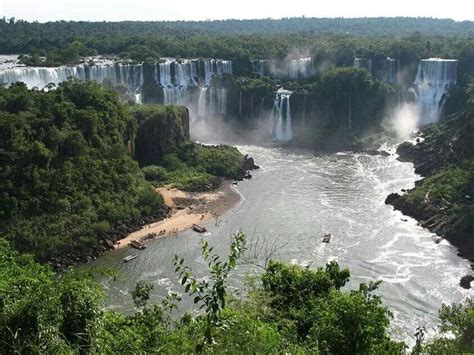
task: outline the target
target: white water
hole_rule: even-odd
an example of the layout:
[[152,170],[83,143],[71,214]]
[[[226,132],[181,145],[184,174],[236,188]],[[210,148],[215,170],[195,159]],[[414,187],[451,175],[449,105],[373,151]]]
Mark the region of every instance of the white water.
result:
[[385,66],[384,71],[383,80],[388,83],[396,83],[397,79],[396,76],[396,60],[388,57],[385,61]]
[[419,65],[416,77],[415,84],[417,91],[417,105],[419,113],[419,124],[421,125],[436,122],[439,120],[440,107],[445,94],[456,84],[457,78],[457,70],[458,60],[448,59],[431,58],[422,60]]
[[[414,174],[412,164],[399,162],[395,156],[386,157],[347,153],[315,156],[311,151],[270,147],[240,146],[238,150],[251,155],[262,168],[254,172],[251,180],[239,183],[237,188],[243,197],[242,202],[229,213],[219,218],[219,224],[212,221],[204,225],[211,232],[203,237],[222,255],[227,255],[230,234],[240,228],[247,234],[249,247],[255,249],[262,262],[268,246],[275,244],[278,252],[272,257],[303,265],[320,266],[331,260],[337,260],[342,267],[349,267],[352,281],[345,289],[357,288],[360,282],[384,280],[377,293],[394,314],[392,332],[394,337],[411,341],[418,326],[425,326],[432,332],[436,328],[438,310],[442,303],[461,302],[472,291],[462,289],[458,284],[460,278],[470,271],[469,262],[457,256],[456,249],[444,240],[439,244],[435,243],[435,237],[428,231],[418,226],[416,221],[403,215],[383,202],[389,193],[413,187],[418,177]],[[93,264],[117,269],[121,276],[116,281],[106,280],[109,308],[127,312],[135,311],[130,293],[138,280],[145,280],[156,284],[151,296],[151,303],[158,303],[169,291],[184,292],[172,265],[174,253],[184,258],[198,276],[206,276],[206,265],[200,254],[199,238],[194,231],[186,231],[178,235],[150,241],[147,248],[132,263],[123,263],[123,257],[132,252],[126,248],[107,253]],[[243,288],[246,273],[257,273],[259,269],[239,265],[231,280],[231,287]],[[333,238],[327,245],[320,242],[320,235],[325,232],[332,232]],[[192,300],[185,302],[186,310],[193,309]]]
[[313,66],[313,62],[311,57],[305,57],[307,58],[302,58],[291,60],[289,66],[289,78],[293,79],[306,78],[307,78],[314,74]]
[[202,118],[211,117],[217,114],[220,115],[225,115],[227,112],[227,88],[217,88],[204,86],[200,88],[198,101],[197,106],[197,115]]
[[115,64],[110,62],[93,65],[82,64],[76,66],[44,67],[16,67],[0,70],[0,83],[4,84],[8,86],[15,82],[24,82],[30,88],[44,89],[51,84],[57,85],[71,77],[83,80],[94,80],[102,84],[107,79],[112,85],[125,85],[130,93],[136,95],[140,94],[143,83],[143,65]]
[[[11,60],[15,57],[9,56],[1,59],[0,76],[0,84],[8,85],[19,81],[23,82],[30,88],[37,88],[42,89],[51,84],[57,85],[71,77],[83,80],[94,80],[102,83],[106,81],[113,85],[122,85],[126,87],[129,93],[133,95],[139,104],[142,100],[143,72],[143,64],[121,64],[108,60],[94,58],[95,65],[82,64],[75,66],[45,67],[19,67],[14,63],[4,63]],[[189,88],[194,87],[212,87],[212,79],[215,75],[232,74],[232,61],[213,59],[206,60],[188,59],[179,60],[170,58],[166,58],[164,62],[155,64],[154,80],[163,88],[164,104],[192,106]],[[213,91],[205,91],[210,95],[207,99],[210,107],[203,112],[225,114],[227,110],[227,93],[225,89],[217,89]],[[199,76],[198,66],[202,63],[204,70],[202,77]]]
[[290,141],[292,138],[292,121],[291,114],[290,99],[292,92],[284,89],[280,88],[277,92],[275,97],[273,111],[274,123],[275,121],[274,130],[274,137],[277,141],[284,142]]

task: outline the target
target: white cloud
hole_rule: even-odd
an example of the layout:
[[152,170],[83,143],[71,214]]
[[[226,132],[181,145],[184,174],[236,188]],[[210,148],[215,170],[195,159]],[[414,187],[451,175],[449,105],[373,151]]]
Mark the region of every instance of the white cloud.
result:
[[0,0],[0,15],[8,17],[15,17],[20,19],[44,21],[57,20],[106,20],[110,21],[127,20],[197,20],[239,18],[275,18],[300,16],[315,17],[363,17],[386,16],[416,16],[446,18],[452,18],[458,20],[474,19],[474,7],[471,0],[451,0],[448,5],[445,0],[418,1],[410,0],[387,1],[373,0],[337,0],[323,1],[311,0],[273,1],[251,0],[226,1],[218,0],[180,0],[176,1],[150,0],[34,0]]

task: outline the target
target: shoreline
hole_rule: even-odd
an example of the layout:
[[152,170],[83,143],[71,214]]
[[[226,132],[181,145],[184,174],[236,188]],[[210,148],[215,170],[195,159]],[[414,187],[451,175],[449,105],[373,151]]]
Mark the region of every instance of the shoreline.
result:
[[[216,190],[208,192],[188,192],[167,186],[162,187],[155,189],[163,195],[165,202],[172,210],[171,215],[167,218],[160,221],[145,225],[140,229],[129,234],[124,238],[117,240],[115,244],[114,249],[126,248],[132,240],[142,241],[147,240],[155,240],[159,238],[175,235],[178,233],[192,228],[193,224],[203,224],[228,212],[238,205],[241,200],[241,195],[232,188],[232,180],[224,179]],[[157,234],[152,237],[149,234]]]

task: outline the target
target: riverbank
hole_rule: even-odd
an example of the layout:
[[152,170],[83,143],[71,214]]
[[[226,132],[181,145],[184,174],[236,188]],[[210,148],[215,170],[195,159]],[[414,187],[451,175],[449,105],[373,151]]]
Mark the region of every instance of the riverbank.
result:
[[[401,212],[418,220],[423,227],[447,240],[458,249],[458,255],[467,259],[471,262],[471,268],[474,269],[474,246],[472,218],[474,206],[472,202],[472,169],[468,162],[469,157],[465,151],[461,154],[459,146],[462,141],[444,127],[433,126],[423,129],[416,145],[406,142],[401,144],[398,148],[399,160],[413,162],[416,172],[425,178],[416,182],[415,188],[404,191],[402,195],[395,193],[390,194],[385,202]],[[434,133],[440,136],[444,139],[433,139]],[[451,122],[453,127],[456,122]],[[441,130],[441,134],[435,130]]]
[[152,239],[176,234],[185,230],[192,228],[193,224],[202,224],[214,219],[218,222],[218,218],[236,206],[241,200],[240,194],[234,189],[232,180],[224,179],[216,190],[209,192],[188,192],[167,186],[156,189],[164,198],[165,202],[171,209],[170,216],[164,220],[149,224],[119,240],[116,243],[115,248],[119,248],[126,247],[133,240],[141,240],[148,239],[148,236]]

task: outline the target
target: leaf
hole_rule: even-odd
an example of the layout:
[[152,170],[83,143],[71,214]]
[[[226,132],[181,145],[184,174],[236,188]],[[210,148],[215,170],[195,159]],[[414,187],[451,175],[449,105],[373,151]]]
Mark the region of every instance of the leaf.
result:
[[198,296],[196,296],[193,301],[194,303],[195,304],[199,302],[200,301],[200,297]]

